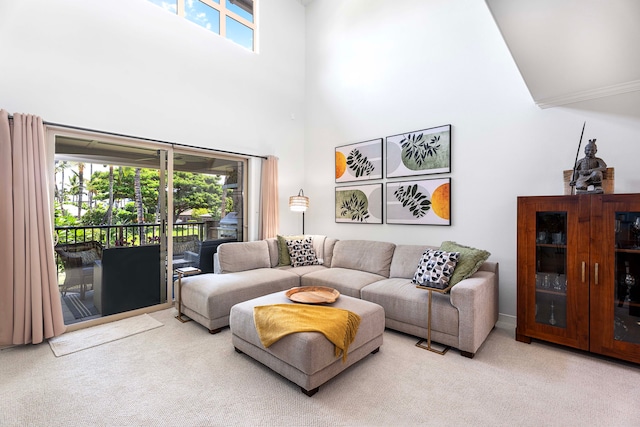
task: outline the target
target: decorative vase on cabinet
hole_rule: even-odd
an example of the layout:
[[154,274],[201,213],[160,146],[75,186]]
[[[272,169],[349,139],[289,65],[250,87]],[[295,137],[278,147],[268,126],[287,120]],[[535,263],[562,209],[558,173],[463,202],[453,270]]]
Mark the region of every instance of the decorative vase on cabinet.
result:
[[640,247],[638,243],[640,229],[633,226],[640,221],[640,194],[583,194],[574,196],[539,196],[518,198],[517,289],[517,317],[516,340],[528,343],[534,338],[634,362],[640,364]]

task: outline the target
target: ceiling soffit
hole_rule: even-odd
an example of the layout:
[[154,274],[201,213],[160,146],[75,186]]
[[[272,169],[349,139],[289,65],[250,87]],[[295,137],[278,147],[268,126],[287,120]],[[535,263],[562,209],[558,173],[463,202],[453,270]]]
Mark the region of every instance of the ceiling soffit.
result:
[[536,104],[542,108],[550,107],[640,90],[640,0],[485,0],[493,17]]

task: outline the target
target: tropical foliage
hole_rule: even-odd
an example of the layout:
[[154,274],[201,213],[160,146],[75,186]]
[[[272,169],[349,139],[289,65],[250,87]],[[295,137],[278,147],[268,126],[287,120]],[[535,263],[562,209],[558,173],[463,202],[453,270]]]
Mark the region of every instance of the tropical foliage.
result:
[[[64,161],[56,163],[55,210],[55,226],[132,224],[137,223],[154,223],[159,221],[159,213],[158,209],[160,185],[159,171],[154,169],[112,166],[91,172],[88,180],[85,176],[87,169],[87,165]],[[186,172],[174,172],[173,214],[175,219],[184,211],[192,209],[197,216],[208,215],[213,219],[220,219],[221,213],[233,210],[233,202],[231,195],[223,192],[220,176]]]

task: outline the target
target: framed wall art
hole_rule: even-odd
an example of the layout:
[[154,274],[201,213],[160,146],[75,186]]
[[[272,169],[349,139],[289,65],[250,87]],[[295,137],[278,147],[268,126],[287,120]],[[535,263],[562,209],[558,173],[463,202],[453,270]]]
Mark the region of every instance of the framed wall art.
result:
[[386,215],[388,224],[411,224],[451,226],[450,214],[451,184],[451,178],[440,178],[411,181],[388,182],[386,190]]
[[388,178],[443,173],[451,172],[451,124],[442,126],[386,137],[386,169]]
[[382,138],[341,146],[335,148],[335,175],[336,183],[377,179],[382,178]]
[[337,223],[355,223],[382,224],[383,188],[381,184],[368,184],[340,187],[336,187],[335,192],[335,218]]

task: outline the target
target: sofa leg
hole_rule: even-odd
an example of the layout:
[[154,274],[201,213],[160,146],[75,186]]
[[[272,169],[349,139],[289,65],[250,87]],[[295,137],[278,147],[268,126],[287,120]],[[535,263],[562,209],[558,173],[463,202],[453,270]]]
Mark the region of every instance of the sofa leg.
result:
[[474,357],[475,353],[473,353],[465,351],[460,351],[461,356],[463,356],[472,359]]
[[219,333],[222,329],[223,328],[219,328],[215,329],[209,329],[209,333],[211,334],[215,334]]
[[307,396],[310,397],[312,396],[319,391],[319,387],[317,387],[311,390],[307,390],[302,387],[300,387],[301,391]]
[[379,346],[378,348],[377,348],[371,352],[371,354],[375,354],[379,352],[380,348]]
[[236,347],[234,347],[235,351],[240,354],[243,354],[243,352]]

